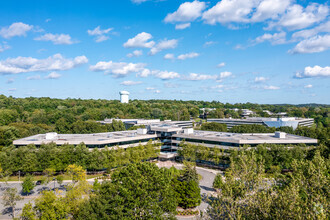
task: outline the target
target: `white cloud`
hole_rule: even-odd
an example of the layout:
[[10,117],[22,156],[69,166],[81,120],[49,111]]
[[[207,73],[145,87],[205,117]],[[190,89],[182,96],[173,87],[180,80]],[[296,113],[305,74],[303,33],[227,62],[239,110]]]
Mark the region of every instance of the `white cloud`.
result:
[[174,23],[175,22],[186,22],[193,21],[202,15],[202,11],[204,10],[206,6],[205,2],[200,2],[196,0],[192,2],[186,2],[180,5],[178,9],[174,12],[167,15],[164,20],[166,22]]
[[304,88],[312,88],[314,86],[310,84],[307,85],[305,85]]
[[138,4],[148,1],[149,0],[131,0],[133,3]]
[[180,76],[181,75],[176,72],[170,71],[163,71],[155,70],[153,71],[152,72],[152,73],[154,76],[163,80],[173,79],[175,78],[179,78]]
[[142,70],[137,73],[137,76],[144,78],[149,77],[147,76],[152,75],[152,72],[148,69],[146,68]]
[[258,44],[263,42],[265,41],[269,41],[273,45],[283,44],[286,43],[286,33],[284,32],[278,32],[280,33],[268,34],[270,33],[265,33],[264,35],[257,37],[254,41],[254,43]]
[[91,65],[89,69],[92,71],[98,72],[99,71],[105,71],[103,72],[112,74],[116,77],[122,77],[127,75],[130,73],[137,73],[144,70],[146,65],[147,64],[141,63],[132,63],[118,62],[108,61],[110,62],[101,61],[93,65]]
[[129,58],[134,57],[138,57],[143,55],[143,54],[142,50],[135,50],[131,53],[127,54],[127,57],[131,57]]
[[304,71],[301,73],[296,73],[295,77],[299,78],[303,78],[320,77],[330,77],[330,66],[322,67],[316,65],[313,67],[309,66],[305,67]]
[[70,35],[66,34],[53,34],[49,33],[38,37],[34,38],[34,40],[41,41],[49,41],[54,42],[52,43],[56,45],[63,44],[68,45],[73,44],[78,42],[72,40]]
[[221,23],[223,24],[233,22],[249,22],[248,14],[249,15],[250,15],[252,11],[253,7],[256,7],[256,1],[252,0],[223,0],[221,1],[220,1],[214,6],[203,13],[202,17],[206,23],[211,24]]
[[137,34],[134,38],[128,39],[129,40],[122,45],[126,48],[150,48],[154,46],[155,44],[155,42],[153,41],[149,41],[152,37],[152,35],[148,33],[144,32],[140,32],[142,33]]
[[183,79],[193,81],[208,80],[215,80],[219,77],[216,75],[212,75],[202,74],[190,73],[189,76],[184,76]]
[[286,12],[279,20],[279,21],[272,24],[270,24],[270,28],[274,26],[281,26],[286,28],[290,30],[294,30],[301,29],[308,27],[323,20],[328,16],[329,12],[329,8],[325,3],[324,5],[315,3],[311,3],[305,8],[304,9],[301,5],[295,4],[289,7]]
[[17,90],[16,88],[12,88],[8,89],[9,92],[13,92]]
[[113,30],[113,28],[103,29],[105,30],[100,29],[100,26],[97,26],[95,29],[91,30],[89,30],[87,31],[90,36],[96,36],[95,41],[97,42],[101,42],[109,39],[109,36],[106,35],[112,30]]
[[5,51],[6,50],[10,49],[12,47],[8,46],[5,42],[4,44],[1,45],[0,43],[0,53]]
[[88,62],[88,59],[84,56],[78,56],[72,59],[68,59],[64,58],[61,54],[56,54],[45,59],[38,59],[30,57],[26,57],[8,58],[5,60],[0,60],[0,74],[14,74],[30,72],[36,72],[55,71],[68,70],[80,65]]
[[274,86],[270,85],[272,86],[264,86],[263,89],[268,90],[276,90],[280,89],[280,87]]
[[26,36],[26,32],[30,31],[33,27],[33,25],[31,25],[25,24],[21,22],[11,24],[9,27],[4,27],[0,29],[0,36],[7,39],[17,36]]
[[155,88],[151,87],[147,87],[146,90],[155,90]]
[[219,68],[225,67],[223,66],[227,65],[223,62],[220,63],[216,66]]
[[232,73],[227,71],[223,72],[221,72],[220,75],[220,79],[228,78],[228,77],[232,76]]
[[194,58],[199,56],[199,53],[193,52],[190,53],[178,55],[180,56],[176,57],[180,60],[184,60],[188,58]]
[[57,79],[61,77],[62,75],[55,72],[52,72],[46,76],[45,79]]
[[184,23],[180,24],[177,24],[175,27],[175,29],[180,30],[185,29],[191,26],[191,23]]
[[37,80],[41,79],[41,76],[39,75],[33,75],[35,76],[30,76],[25,79],[29,80]]
[[158,44],[151,48],[150,53],[150,55],[154,55],[159,52],[163,50],[169,49],[173,49],[177,47],[178,41],[179,40],[173,39],[169,40],[165,39],[163,40],[161,40]]
[[288,51],[290,53],[294,53],[292,54],[299,53],[316,53],[324,51],[329,49],[330,47],[330,34],[327,34],[323,36],[318,35],[311,38],[310,38],[303,40],[296,45],[293,49]]
[[174,60],[175,58],[174,54],[169,53],[165,55],[164,54],[164,59],[170,60]]
[[303,30],[296,32],[293,35],[292,33],[292,37],[293,39],[302,38],[309,38],[314,36],[320,33],[329,33],[330,31],[330,21],[326,21],[328,22],[321,24],[318,26],[314,28],[310,29]]
[[206,42],[205,42],[203,46],[206,47],[219,43],[215,41],[208,41]]
[[259,83],[260,82],[264,82],[268,79],[264,77],[256,77],[254,81],[255,82]]
[[137,85],[143,83],[140,81],[123,81],[123,82],[119,84],[127,86]]
[[256,11],[251,18],[252,21],[254,22],[258,22],[263,21],[269,19],[274,19],[278,18],[279,15],[285,12],[285,11],[288,7],[293,1],[291,0],[263,0],[265,1],[261,1],[259,5],[257,6]]

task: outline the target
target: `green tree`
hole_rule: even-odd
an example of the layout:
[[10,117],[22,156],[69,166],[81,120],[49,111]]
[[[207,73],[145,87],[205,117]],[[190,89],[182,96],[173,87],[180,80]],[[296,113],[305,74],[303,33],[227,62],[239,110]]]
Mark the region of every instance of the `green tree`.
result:
[[33,207],[31,203],[29,202],[30,203],[25,204],[22,211],[21,218],[23,220],[36,220],[37,218],[35,211],[34,212]]
[[70,176],[71,176],[72,182],[74,183],[79,181],[87,179],[86,178],[86,172],[83,168],[83,167],[73,164],[69,165],[66,169],[66,174]]
[[225,124],[214,122],[206,122],[208,123],[203,123],[201,127],[201,130],[210,131],[226,132],[227,130],[227,125]]
[[2,204],[6,207],[9,207],[12,211],[12,215],[14,219],[15,217],[15,212],[16,202],[22,200],[23,198],[19,195],[17,193],[17,189],[15,188],[7,188],[4,193],[3,196],[2,200]]
[[177,205],[174,191],[170,183],[170,178],[167,174],[165,169],[159,169],[154,163],[144,162],[146,163],[129,164],[128,166],[115,170],[111,177],[111,181],[106,181],[102,182],[100,189],[96,192],[95,196],[91,196],[89,201],[86,201],[80,208],[80,210],[75,218],[78,219],[164,219],[173,218],[174,213]]
[[33,189],[34,189],[35,185],[33,181],[33,177],[31,175],[27,175],[22,183],[22,190],[24,194],[30,194]]

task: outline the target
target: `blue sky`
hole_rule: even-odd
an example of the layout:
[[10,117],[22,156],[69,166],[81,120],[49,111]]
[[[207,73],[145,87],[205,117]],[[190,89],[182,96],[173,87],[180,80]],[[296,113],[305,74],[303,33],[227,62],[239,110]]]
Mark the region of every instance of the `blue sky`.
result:
[[267,103],[321,103],[330,104],[330,12],[329,1],[259,0],[188,1],[168,0],[138,0],[50,1],[12,1],[2,1],[0,9],[0,93],[17,97],[42,97],[96,99],[118,99],[120,90],[129,90],[131,99],[169,99],[217,101],[233,103],[242,102]]

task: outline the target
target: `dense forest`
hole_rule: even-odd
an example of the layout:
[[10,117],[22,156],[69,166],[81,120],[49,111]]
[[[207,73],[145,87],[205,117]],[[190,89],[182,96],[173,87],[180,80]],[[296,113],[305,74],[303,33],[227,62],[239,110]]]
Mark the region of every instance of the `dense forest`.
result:
[[263,110],[268,110],[274,113],[283,112],[287,112],[288,116],[303,117],[313,117],[318,128],[330,128],[330,106],[313,104],[307,105],[268,105],[248,103],[226,104],[219,102],[164,100],[132,100],[127,104],[123,104],[116,100],[92,100],[70,99],[34,98],[17,98],[0,95],[0,146],[9,146],[14,139],[20,138],[40,133],[54,131],[60,133],[89,133],[124,130],[124,125],[120,122],[114,122],[113,124],[101,125],[95,121],[107,118],[137,118],[154,119],[189,120],[192,118],[197,118],[201,112],[199,108],[216,108],[215,112],[210,110],[208,118],[221,118],[228,117],[239,118],[240,111],[234,111],[233,108],[246,109],[253,110],[257,114],[254,116],[268,116]]

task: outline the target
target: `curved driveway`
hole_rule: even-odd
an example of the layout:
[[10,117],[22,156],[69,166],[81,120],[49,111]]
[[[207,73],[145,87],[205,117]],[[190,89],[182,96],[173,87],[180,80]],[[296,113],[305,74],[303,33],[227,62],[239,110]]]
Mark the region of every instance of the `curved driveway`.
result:
[[[196,167],[197,173],[202,176],[202,180],[199,181],[199,186],[201,189],[201,194],[203,199],[203,194],[204,195],[208,195],[208,196],[214,193],[215,193],[215,191],[212,187],[213,185],[214,179],[217,173],[221,172],[209,169],[198,167]],[[161,167],[165,167],[169,168],[173,166],[176,168],[180,169],[184,166],[181,164],[166,162],[161,162],[157,165]],[[208,205],[205,201],[202,200],[201,204],[197,208],[202,212],[206,212]],[[195,217],[178,217],[178,219],[186,220],[195,219]]]

